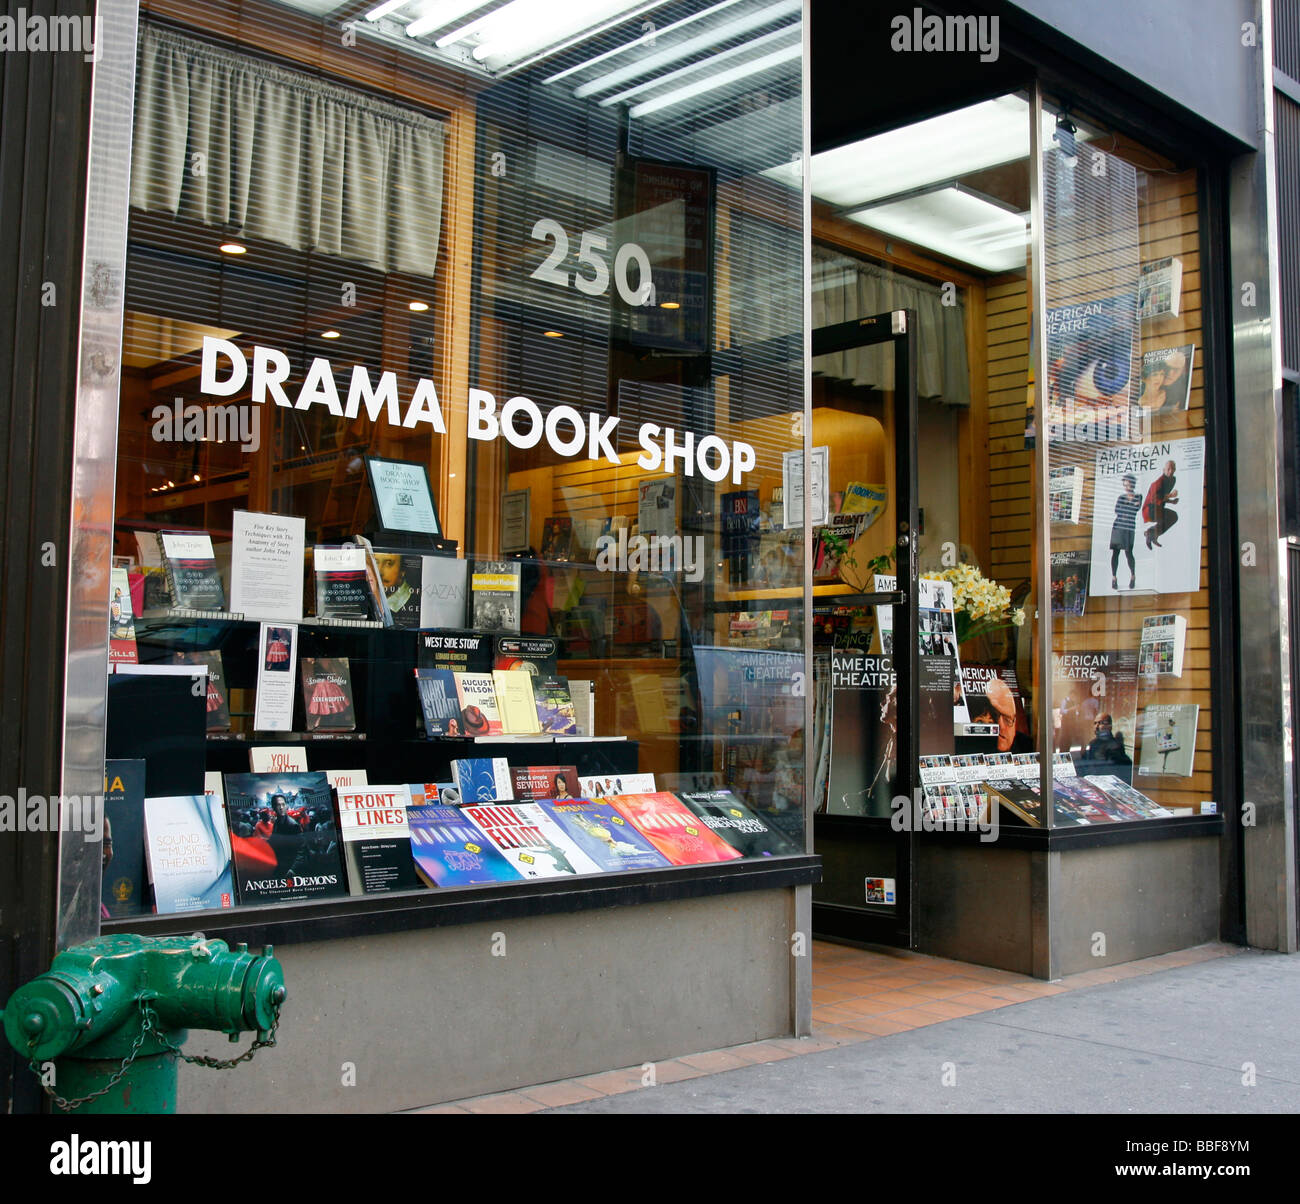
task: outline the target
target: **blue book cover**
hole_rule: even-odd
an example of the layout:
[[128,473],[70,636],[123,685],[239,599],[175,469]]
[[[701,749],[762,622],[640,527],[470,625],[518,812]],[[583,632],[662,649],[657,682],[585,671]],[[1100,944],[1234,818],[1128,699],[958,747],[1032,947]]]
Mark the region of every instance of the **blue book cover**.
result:
[[505,757],[497,758],[465,758],[451,760],[451,766],[454,782],[459,791],[462,803],[502,801],[513,801],[514,797],[508,763]]
[[231,864],[231,847],[221,802],[213,794],[148,798],[143,802],[147,860],[155,894],[155,911],[164,914],[234,907],[234,889]]
[[461,724],[461,708],[456,687],[455,674],[450,670],[442,669],[416,668],[415,673],[426,733],[431,738],[446,736],[460,736],[464,734]]
[[146,912],[145,840],[144,835],[145,760],[110,760],[106,762],[105,782],[101,918],[136,915]]
[[456,807],[432,804],[410,807],[407,811],[411,837],[411,849],[418,875],[431,887],[447,887],[519,880],[520,875],[507,862],[475,824]]
[[621,870],[669,867],[670,862],[650,844],[640,832],[610,804],[595,800],[574,800],[566,802],[543,800],[539,804],[580,848],[605,872]]

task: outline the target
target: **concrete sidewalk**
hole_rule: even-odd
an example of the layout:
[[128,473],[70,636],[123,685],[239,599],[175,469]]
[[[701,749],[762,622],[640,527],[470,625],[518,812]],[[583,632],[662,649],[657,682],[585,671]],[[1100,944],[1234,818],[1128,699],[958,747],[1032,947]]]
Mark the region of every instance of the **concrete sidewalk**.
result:
[[590,1100],[551,1111],[581,1113],[1223,1113],[1300,1113],[1300,958],[1244,950],[1239,954],[1058,994],[859,1043],[670,1084]]
[[1054,983],[896,949],[860,949],[817,942],[814,946],[814,1036],[761,1041],[420,1109],[437,1113],[616,1112],[642,1113],[881,1112],[1038,1113],[1298,1112],[1300,1103],[1300,959],[1215,944],[1068,977]]

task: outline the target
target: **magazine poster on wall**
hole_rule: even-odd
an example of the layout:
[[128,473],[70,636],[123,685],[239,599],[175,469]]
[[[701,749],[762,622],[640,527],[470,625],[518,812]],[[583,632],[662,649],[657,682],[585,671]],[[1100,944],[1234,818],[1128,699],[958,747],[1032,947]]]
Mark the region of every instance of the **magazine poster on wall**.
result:
[[1205,440],[1202,436],[1140,444],[1110,446],[1096,452],[1089,596],[1108,597],[1133,592],[1160,593],[1195,593],[1200,587]]

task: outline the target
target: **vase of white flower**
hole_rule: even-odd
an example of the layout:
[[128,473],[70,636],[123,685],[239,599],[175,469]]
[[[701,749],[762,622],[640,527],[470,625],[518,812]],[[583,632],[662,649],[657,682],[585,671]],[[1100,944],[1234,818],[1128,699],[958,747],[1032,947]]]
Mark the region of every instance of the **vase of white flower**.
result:
[[942,571],[922,573],[923,577],[947,581],[952,585],[956,636],[958,644],[1003,629],[1024,626],[1025,610],[1012,606],[1011,590],[985,578],[976,567],[963,563]]

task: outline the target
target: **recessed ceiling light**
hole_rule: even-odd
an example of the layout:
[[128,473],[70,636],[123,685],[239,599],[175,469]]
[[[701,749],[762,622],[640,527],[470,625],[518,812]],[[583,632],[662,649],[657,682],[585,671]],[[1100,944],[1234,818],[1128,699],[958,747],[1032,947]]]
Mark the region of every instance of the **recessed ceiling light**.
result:
[[247,253],[247,247],[241,244],[234,242],[228,242],[222,244],[219,249],[222,253],[230,255],[242,255]]
[[680,303],[669,301],[660,304],[660,308],[671,310],[675,310],[680,308]]
[[336,339],[342,336],[339,331],[331,329],[323,332],[320,336],[325,339]]
[[564,337],[563,333],[555,330],[550,330],[543,332],[544,337],[551,338],[560,338]]
[[413,312],[426,312],[429,308],[428,303],[421,301],[411,301],[408,308]]

